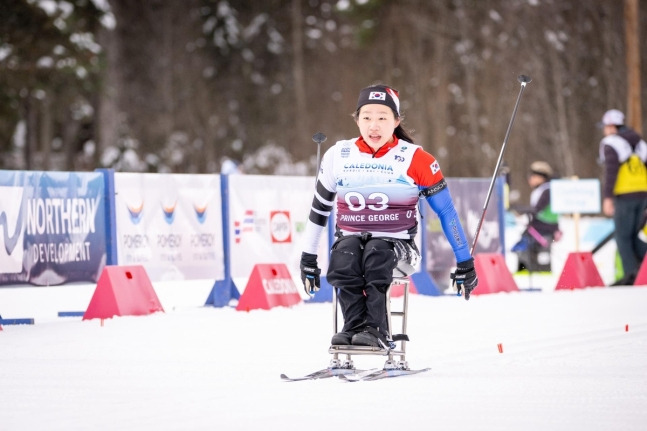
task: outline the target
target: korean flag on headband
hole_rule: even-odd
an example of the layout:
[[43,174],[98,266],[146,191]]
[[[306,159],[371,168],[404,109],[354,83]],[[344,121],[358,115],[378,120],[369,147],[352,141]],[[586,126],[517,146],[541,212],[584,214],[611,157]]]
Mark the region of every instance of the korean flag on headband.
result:
[[440,167],[437,161],[434,161],[430,166],[432,173],[432,174],[436,174],[440,169]]
[[386,99],[386,93],[384,92],[380,92],[374,91],[370,93],[368,99],[371,100],[380,100],[385,101]]

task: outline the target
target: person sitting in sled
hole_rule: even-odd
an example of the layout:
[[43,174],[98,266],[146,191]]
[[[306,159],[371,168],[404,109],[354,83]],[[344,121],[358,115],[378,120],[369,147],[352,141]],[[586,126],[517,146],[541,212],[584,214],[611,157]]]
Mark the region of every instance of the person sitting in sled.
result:
[[392,281],[394,272],[402,277],[413,273],[420,256],[414,240],[418,225],[417,218],[419,198],[423,198],[439,216],[443,231],[452,247],[458,265],[452,277],[467,300],[479,283],[470,250],[445,179],[435,158],[413,142],[411,136],[403,129],[399,95],[393,88],[383,85],[372,85],[361,90],[353,117],[361,136],[339,141],[324,154],[317,178],[314,197],[304,235],[305,244],[300,261],[301,278],[309,296],[317,291],[320,285],[317,255],[318,243],[334,205],[336,204],[335,241],[331,249],[326,281],[338,289],[338,299],[344,320],[344,327],[331,340],[332,345],[351,345],[385,347],[389,345],[386,300],[386,293]]

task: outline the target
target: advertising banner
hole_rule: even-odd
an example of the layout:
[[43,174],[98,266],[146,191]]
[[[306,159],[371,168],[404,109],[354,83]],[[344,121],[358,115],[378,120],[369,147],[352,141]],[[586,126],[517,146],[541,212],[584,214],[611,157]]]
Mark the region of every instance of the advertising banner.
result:
[[[446,178],[451,195],[470,247],[471,247],[476,229],[481,216],[491,179],[471,178]],[[433,279],[444,285],[449,279],[449,274],[454,267],[456,263],[453,251],[442,230],[439,219],[426,202],[420,201],[423,208],[423,219],[426,224],[426,257],[427,271],[431,274]],[[481,229],[474,253],[503,253],[503,245],[504,241],[502,228],[503,224],[503,177],[499,177],[495,184]]]
[[[229,175],[229,189],[230,225],[229,231],[231,248],[231,274],[233,278],[248,278],[255,264],[260,263],[285,263],[293,278],[299,279],[300,275],[299,265],[302,249],[301,240],[311,207],[314,194],[314,177],[268,176],[246,175]],[[327,267],[329,248],[328,234],[326,229],[322,235],[319,245],[318,262],[324,275]]]
[[115,209],[117,245],[117,258],[120,265],[143,265],[151,281],[158,281],[190,279],[224,279],[224,256],[222,234],[222,207],[219,175],[204,174],[169,174],[115,173]]
[[46,172],[32,171],[0,171],[0,285],[27,283],[40,286],[55,285],[78,281],[96,282],[106,262],[104,176],[100,173]]

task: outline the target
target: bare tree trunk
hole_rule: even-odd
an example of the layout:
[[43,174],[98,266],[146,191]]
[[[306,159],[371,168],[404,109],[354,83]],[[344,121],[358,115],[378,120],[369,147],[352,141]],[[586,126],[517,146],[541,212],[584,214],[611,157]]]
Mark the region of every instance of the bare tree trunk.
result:
[[41,104],[40,133],[40,149],[43,159],[42,167],[44,170],[48,170],[52,169],[51,158],[52,130],[52,125],[53,121],[51,113],[50,95],[46,95]]
[[30,129],[29,118],[30,102],[30,98],[26,97],[23,101],[21,108],[21,115],[24,120],[25,124],[25,134],[23,146],[24,169],[28,170],[32,170],[31,156],[32,152],[30,147],[29,142],[31,138],[32,130]]
[[639,7],[638,0],[625,0],[624,16],[625,20],[626,54],[627,76],[627,124],[639,133],[642,133],[641,87],[641,66],[639,34]]
[[78,137],[79,127],[79,123],[72,118],[70,114],[66,114],[62,132],[63,150],[65,157],[65,170],[73,171],[75,168],[76,149],[74,147],[74,140],[77,135]]
[[39,168],[35,162],[37,153],[37,111],[34,107],[34,99],[31,94],[27,94],[25,101],[25,118],[26,122],[25,151],[25,169],[30,170]]
[[[433,102],[428,104],[427,118],[431,124],[431,148],[426,148],[431,151],[438,160],[446,175],[453,174],[450,168],[451,158],[450,160],[448,148],[447,129],[449,122],[449,94],[447,90],[449,82],[449,73],[448,68],[440,67],[432,69],[434,78],[430,81],[434,96],[429,98]],[[449,48],[449,41],[444,37],[433,37],[433,53],[429,63],[433,66],[435,64],[441,64]]]
[[[156,63],[157,63],[159,75],[159,88],[161,102],[163,107],[160,111],[160,124],[163,136],[168,137],[172,134],[175,129],[175,90],[173,85],[174,81],[174,67],[176,63],[174,54],[173,39],[179,24],[174,22],[172,17],[174,13],[183,13],[183,11],[176,11],[172,2],[162,2],[159,12],[148,10],[151,20],[161,19],[162,24],[161,39],[159,43],[162,52]],[[150,25],[153,29],[157,25],[151,21]]]
[[101,44],[105,47],[106,65],[102,80],[101,93],[96,105],[97,131],[95,135],[96,144],[95,159],[97,166],[101,166],[100,162],[103,151],[110,146],[114,146],[118,143],[120,125],[119,118],[118,95],[122,90],[121,82],[118,71],[119,65],[118,46],[115,32],[110,30],[101,29],[98,37]]
[[558,159],[562,161],[564,170],[562,171],[567,175],[572,175],[576,173],[572,155],[572,144],[570,141],[568,130],[568,124],[566,116],[566,106],[565,97],[561,90],[564,88],[563,71],[562,66],[560,65],[557,53],[555,49],[549,49],[549,60],[551,65],[552,75],[554,82],[554,92],[553,96],[555,100],[556,114],[553,124],[557,125],[556,134],[557,138],[554,143],[557,151],[556,153],[560,155]]
[[[477,27],[470,16],[468,7],[463,11],[464,15],[459,20],[459,28],[460,36],[465,47],[465,52],[461,53],[464,59],[465,93],[464,97],[466,102],[468,130],[469,130],[468,141],[470,148],[479,148],[482,142],[479,130],[478,121],[478,104],[476,90],[476,73],[475,71],[477,59],[473,40],[474,36],[472,29]],[[469,158],[475,161],[480,160],[483,156],[480,151],[472,151]]]
[[[426,104],[428,91],[428,87],[427,83],[429,78],[428,73],[429,69],[425,66],[429,64],[425,59],[425,43],[427,40],[418,36],[411,44],[410,58],[408,62],[412,63],[417,62],[418,68],[413,64],[412,70],[413,84],[416,91],[412,98],[414,105],[416,114],[417,112],[415,127],[416,133],[414,137],[419,145],[428,146],[430,137],[428,129],[429,129],[428,118],[424,116],[426,109]],[[417,7],[418,12],[413,17],[414,28],[419,29],[423,28],[426,21],[421,7]]]
[[296,138],[296,142],[301,142],[301,140],[306,140],[308,127],[307,121],[308,117],[307,113],[305,79],[304,67],[302,11],[301,6],[301,0],[292,0],[292,38],[293,60],[292,68],[294,83],[294,90],[296,105],[295,125],[297,133]]

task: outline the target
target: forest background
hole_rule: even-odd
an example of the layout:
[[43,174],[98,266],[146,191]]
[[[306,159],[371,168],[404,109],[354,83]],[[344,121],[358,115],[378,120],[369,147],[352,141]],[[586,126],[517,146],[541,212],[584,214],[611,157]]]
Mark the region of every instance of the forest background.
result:
[[437,157],[447,177],[491,177],[519,90],[518,74],[528,74],[534,79],[525,91],[506,150],[505,163],[515,195],[527,196],[526,171],[532,160],[548,160],[559,176],[599,177],[598,144],[602,136],[596,125],[606,109],[617,108],[627,112],[630,125],[642,132],[645,78],[641,74],[647,58],[638,43],[647,36],[647,0],[65,0],[3,0],[0,4],[0,169],[85,171],[103,167],[140,172],[218,173],[224,158],[240,161],[244,172],[255,174],[311,175],[315,173],[317,147],[310,138],[317,131],[328,135],[322,151],[339,139],[359,135],[351,117],[360,88],[379,81],[399,89],[406,128],[413,131],[415,141]]

